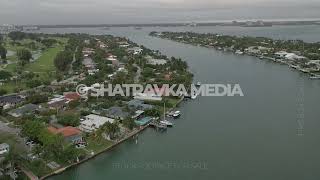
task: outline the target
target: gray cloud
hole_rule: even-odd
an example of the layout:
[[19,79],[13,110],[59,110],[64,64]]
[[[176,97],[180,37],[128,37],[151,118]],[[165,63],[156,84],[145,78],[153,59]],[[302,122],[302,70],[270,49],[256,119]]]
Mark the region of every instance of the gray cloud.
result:
[[0,11],[0,24],[6,23],[23,24],[85,24],[108,23],[149,23],[154,22],[195,21],[209,21],[239,19],[266,19],[303,18],[316,18],[320,17],[320,0],[309,0],[305,1],[297,0],[1,0]]

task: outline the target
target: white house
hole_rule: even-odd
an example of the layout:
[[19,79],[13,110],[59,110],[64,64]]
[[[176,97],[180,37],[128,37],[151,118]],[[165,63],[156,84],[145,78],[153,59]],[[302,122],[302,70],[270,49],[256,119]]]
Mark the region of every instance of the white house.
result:
[[8,153],[9,153],[10,149],[10,147],[7,143],[3,143],[1,144],[0,145],[0,155],[2,155]]
[[162,99],[162,97],[158,95],[151,93],[138,93],[134,95],[134,99],[141,100],[146,101],[144,100],[151,101],[161,101]]
[[275,55],[276,57],[285,59],[290,60],[301,60],[306,58],[307,57],[297,55],[294,53],[289,53],[285,51],[278,51],[280,52],[276,52]]
[[163,65],[167,63],[167,60],[163,59],[155,59],[151,58],[147,60],[149,61],[146,63],[153,65]]
[[132,52],[134,55],[141,54],[143,50],[142,48],[138,47],[132,47],[134,48],[130,48],[129,47],[128,52]]
[[80,122],[79,130],[90,133],[96,131],[98,129],[107,122],[114,123],[115,120],[113,119],[102,116],[97,115],[93,114],[92,114],[85,116],[85,120]]

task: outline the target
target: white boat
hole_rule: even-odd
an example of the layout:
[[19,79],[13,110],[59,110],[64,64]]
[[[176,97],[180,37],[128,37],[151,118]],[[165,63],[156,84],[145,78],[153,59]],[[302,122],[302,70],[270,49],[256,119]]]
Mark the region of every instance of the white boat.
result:
[[169,126],[173,126],[173,123],[167,120],[163,120],[159,122],[161,123],[159,124]]
[[310,76],[310,79],[320,79],[320,75],[316,75],[314,76]]
[[172,116],[175,118],[177,118],[181,116],[181,112],[179,111],[175,111]]
[[173,123],[165,119],[166,116],[164,115],[166,114],[165,107],[165,102],[164,104],[164,112],[163,119],[164,120],[160,121],[160,125],[163,125],[171,127],[173,126]]

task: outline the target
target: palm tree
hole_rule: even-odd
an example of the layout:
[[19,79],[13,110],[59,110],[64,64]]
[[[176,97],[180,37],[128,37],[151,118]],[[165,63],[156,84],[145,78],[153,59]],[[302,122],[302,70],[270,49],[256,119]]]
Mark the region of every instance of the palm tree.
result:
[[111,137],[109,138],[113,138],[115,134],[119,132],[120,130],[119,123],[117,122],[112,123],[108,122],[104,124],[101,128],[102,133],[106,133]]

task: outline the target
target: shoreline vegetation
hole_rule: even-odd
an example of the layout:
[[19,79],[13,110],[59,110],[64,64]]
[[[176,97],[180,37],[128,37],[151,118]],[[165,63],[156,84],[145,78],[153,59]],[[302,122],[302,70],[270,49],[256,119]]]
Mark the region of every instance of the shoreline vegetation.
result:
[[[6,163],[0,163],[0,169],[4,169],[9,163],[11,168],[5,170],[5,176],[13,175],[24,178],[23,173],[31,179],[44,179],[53,176],[87,161],[133,137],[149,127],[150,123],[161,124],[162,115],[176,108],[185,97],[161,97],[154,98],[155,94],[145,92],[138,96],[125,97],[118,95],[114,96],[82,97],[76,91],[78,85],[83,84],[90,88],[95,88],[102,84],[130,84],[134,83],[143,85],[152,84],[162,85],[167,84],[183,84],[189,88],[193,80],[193,74],[189,71],[187,63],[180,58],[168,57],[155,50],[151,50],[128,39],[109,35],[65,34],[38,34],[19,32],[12,32],[7,35],[1,35],[0,42],[1,67],[0,76],[1,83],[0,88],[0,120],[6,128],[0,130],[0,139],[10,147],[10,151],[0,155],[4,157]],[[165,113],[163,109],[164,103],[167,108]]]
[[309,74],[312,79],[316,79],[320,78],[320,42],[314,43],[307,43],[300,40],[275,40],[270,38],[260,37],[238,36],[233,36],[209,33],[203,34],[191,32],[155,32],[155,31],[148,34],[151,36],[170,40],[182,43],[209,48],[212,48],[220,51],[231,52],[237,55],[244,55],[255,56],[262,60],[264,59],[273,61],[274,62],[288,65],[288,66],[301,72]]

